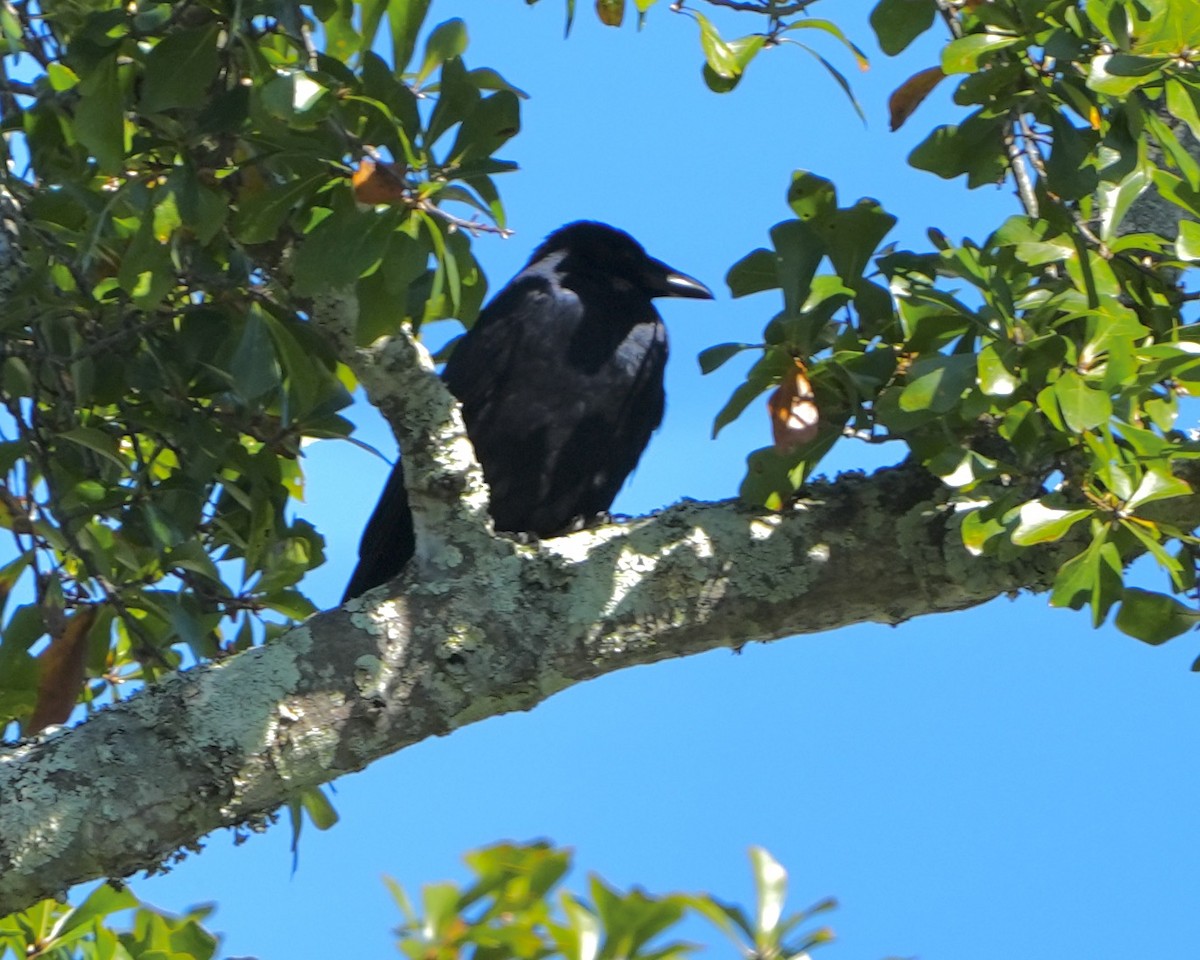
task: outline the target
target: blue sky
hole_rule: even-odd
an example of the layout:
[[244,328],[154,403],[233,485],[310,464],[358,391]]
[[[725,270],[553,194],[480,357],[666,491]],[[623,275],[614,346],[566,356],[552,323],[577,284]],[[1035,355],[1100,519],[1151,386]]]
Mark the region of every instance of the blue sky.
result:
[[[168,909],[215,899],[228,957],[387,957],[397,916],[380,878],[389,873],[407,886],[462,875],[461,852],[496,840],[544,837],[575,848],[580,871],[597,870],[616,885],[643,884],[650,890],[707,889],[729,899],[750,901],[747,847],[765,845],[790,871],[795,909],[830,894],[843,904],[829,919],[840,939],[817,957],[869,960],[893,955],[935,960],[1194,958],[1200,938],[1200,839],[1192,826],[1200,776],[1188,731],[1200,728],[1200,678],[1187,671],[1200,646],[1190,634],[1156,650],[1029,596],[892,628],[870,625],[627,671],[568,690],[529,713],[493,719],[400,753],[336,785],[341,824],[325,834],[307,829],[293,877],[286,823],[235,848],[230,834],[218,834],[166,876],[134,883],[138,894]],[[800,48],[782,47],[760,57],[735,93],[719,97],[702,86],[696,26],[659,3],[642,32],[601,28],[584,1],[572,37],[563,41],[561,0],[435,0],[430,24],[458,15],[469,22],[468,66],[492,66],[529,93],[521,133],[503,153],[522,166],[500,182],[516,237],[479,239],[476,250],[497,290],[543,236],[563,222],[583,217],[605,220],[632,232],[651,253],[713,286],[717,302],[662,302],[672,339],[667,418],[615,509],[636,514],[687,496],[710,500],[735,494],[747,452],[767,442],[767,419],[757,405],[716,441],[709,440],[712,419],[737,382],[735,365],[701,378],[694,356],[713,342],[756,339],[778,305],[770,294],[732,302],[723,285],[726,269],[790,214],[782,198],[792,169],[803,168],[835,179],[842,204],[873,195],[901,219],[891,238],[920,245],[927,226],[980,239],[1015,206],[1008,188],[967,189],[907,168],[904,157],[932,125],[955,116],[946,83],[899,133],[887,132],[886,96],[905,77],[936,61],[932,45],[889,62],[876,51],[861,0],[820,3],[873,57],[865,75],[832,43],[821,47],[852,80],[869,118],[865,127],[826,73]],[[388,466],[347,444],[321,443],[308,449],[308,512],[327,536],[329,562],[309,584],[318,603],[334,605],[353,566],[357,541]],[[352,412],[363,438],[392,454],[390,435],[373,410],[361,403]],[[826,464],[828,471],[876,464],[881,452],[849,444]],[[698,926],[688,932],[713,944],[707,956],[725,956],[725,943]]]

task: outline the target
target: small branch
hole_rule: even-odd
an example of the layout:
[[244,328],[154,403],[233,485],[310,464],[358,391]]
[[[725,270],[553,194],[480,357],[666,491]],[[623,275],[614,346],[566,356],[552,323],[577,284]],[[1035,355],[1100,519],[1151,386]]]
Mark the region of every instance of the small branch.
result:
[[939,13],[946,24],[951,35],[956,39],[963,37],[962,27],[957,15],[954,4],[948,0],[937,0],[937,6]]
[[437,205],[427,201],[422,201],[415,205],[418,209],[447,223],[452,230],[462,230],[474,237],[487,233],[495,234],[505,239],[509,238],[514,234],[514,230],[483,222],[474,217],[466,219],[455,216]]
[[[779,5],[769,0],[758,3],[741,0],[702,0],[709,5],[744,12],[758,13],[776,19],[798,13],[803,11],[818,0],[795,0],[791,3]],[[669,7],[675,12],[682,12],[684,5],[684,0],[680,0]]]
[[1013,114],[1005,131],[1004,140],[1010,168],[1015,179],[1022,204],[1028,216],[1036,219],[1039,215],[1039,205],[1029,169],[1026,165],[1026,151],[1022,148],[1017,131],[1021,124],[1020,115]]
[[432,357],[407,326],[365,348],[355,345],[357,305],[353,289],[314,298],[310,319],[333,339],[337,354],[353,371],[370,399],[390,423],[405,458],[405,480],[417,535],[417,564],[457,565],[484,554],[512,547],[491,535],[487,488],[466,432],[458,404],[435,373]]

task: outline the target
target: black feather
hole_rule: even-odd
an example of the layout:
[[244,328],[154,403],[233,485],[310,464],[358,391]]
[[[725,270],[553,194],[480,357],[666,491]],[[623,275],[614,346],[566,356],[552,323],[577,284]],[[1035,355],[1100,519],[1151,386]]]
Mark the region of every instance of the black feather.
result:
[[[443,372],[444,382],[461,404],[468,433],[490,489],[490,510],[496,530],[550,537],[585,525],[606,512],[663,417],[663,376],[667,355],[666,329],[651,300],[659,296],[712,297],[707,287],[650,257],[630,235],[604,224],[582,221],[555,230],[535,251],[526,265],[481,312],[474,326],[457,344]],[[346,591],[346,600],[397,575],[415,551],[414,533],[399,461],[362,536],[359,564]]]

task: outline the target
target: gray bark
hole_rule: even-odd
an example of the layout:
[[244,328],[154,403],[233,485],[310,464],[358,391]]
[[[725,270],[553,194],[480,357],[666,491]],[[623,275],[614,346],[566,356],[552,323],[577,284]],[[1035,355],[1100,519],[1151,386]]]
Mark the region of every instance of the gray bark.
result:
[[489,716],[531,708],[558,690],[623,667],[866,621],[896,623],[923,614],[959,610],[1023,588],[1043,589],[1074,543],[1025,552],[1011,563],[970,556],[961,545],[953,512],[935,481],[913,466],[815,484],[809,497],[784,514],[759,514],[732,503],[680,503],[658,514],[529,546],[488,537],[486,549],[440,552],[438,562],[411,565],[404,577],[339,609],[318,615],[270,645],[175,675],[98,714],[85,723],[0,752],[0,916],[92,878],[123,876],[156,866],[218,826],[254,825],[299,791],[331,780],[406,746]]

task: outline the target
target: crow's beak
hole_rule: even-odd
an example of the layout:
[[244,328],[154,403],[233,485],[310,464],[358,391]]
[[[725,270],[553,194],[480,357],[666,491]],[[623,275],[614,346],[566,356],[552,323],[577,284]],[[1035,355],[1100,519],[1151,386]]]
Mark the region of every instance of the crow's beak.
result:
[[707,286],[692,277],[677,271],[660,261],[652,259],[647,273],[647,285],[653,296],[660,296],[705,299],[714,299],[713,293]]

